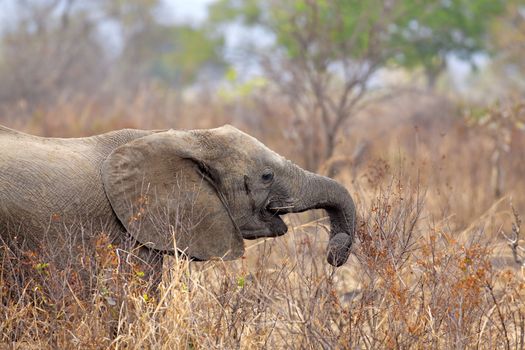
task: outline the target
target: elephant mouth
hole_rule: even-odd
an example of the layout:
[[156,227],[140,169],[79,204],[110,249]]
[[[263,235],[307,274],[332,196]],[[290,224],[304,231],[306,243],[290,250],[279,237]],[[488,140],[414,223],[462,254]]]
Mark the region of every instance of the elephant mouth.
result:
[[282,215],[290,213],[297,212],[294,210],[295,206],[294,203],[296,202],[292,200],[275,200],[277,201],[272,201],[268,203],[265,209],[267,211],[274,214],[275,215]]
[[[280,216],[287,213],[286,208],[285,210],[286,205],[273,202],[267,204],[261,211],[254,221],[240,228],[241,229],[241,233],[244,239],[250,240],[267,237],[276,237],[284,235],[288,231],[288,227]],[[291,208],[288,204],[287,208]]]

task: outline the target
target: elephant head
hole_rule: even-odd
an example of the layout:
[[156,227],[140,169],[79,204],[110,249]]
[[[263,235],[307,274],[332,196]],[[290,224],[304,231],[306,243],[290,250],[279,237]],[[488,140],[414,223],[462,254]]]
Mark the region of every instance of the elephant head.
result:
[[217,129],[184,131],[168,130],[134,140],[115,149],[105,161],[102,167],[102,178],[106,194],[116,215],[129,233],[142,244],[161,251],[173,251],[174,247],[196,260],[206,260],[216,257],[235,259],[243,254],[243,239],[280,236],[287,232],[287,227],[280,216],[289,213],[302,212],[311,209],[325,209],[330,217],[331,227],[328,255],[329,264],[340,266],[347,260],[355,229],[355,210],[353,202],[346,189],[334,180],[305,171],[269,149],[254,138],[229,125]]

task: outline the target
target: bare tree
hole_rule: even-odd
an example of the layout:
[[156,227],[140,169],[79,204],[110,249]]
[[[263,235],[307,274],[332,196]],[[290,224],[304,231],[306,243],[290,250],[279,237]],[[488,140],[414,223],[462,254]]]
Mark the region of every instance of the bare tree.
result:
[[521,218],[514,206],[510,206],[512,207],[513,217],[514,220],[512,224],[512,238],[504,233],[503,234],[507,241],[512,253],[514,261],[523,268],[525,268],[525,248],[519,245],[523,242],[523,238],[520,236],[521,232]]
[[[275,46],[269,51],[267,47],[258,52],[264,70],[267,76],[276,86],[279,98],[284,99],[294,115],[293,124],[290,129],[290,137],[303,150],[305,166],[310,169],[318,169],[323,161],[333,157],[341,128],[365,105],[365,97],[370,89],[370,80],[392,54],[391,45],[384,45],[391,25],[403,13],[395,6],[395,1],[374,1],[364,5],[345,3],[334,0],[320,2],[316,1],[283,2],[273,1],[260,3],[259,12],[251,15],[251,7],[240,9],[246,23],[260,25],[275,38]],[[217,6],[214,13],[219,13]]]
[[21,100],[33,105],[51,99],[72,90],[85,93],[96,91],[98,85],[106,73],[105,56],[104,49],[97,37],[97,24],[87,12],[75,7],[77,1],[71,0],[64,1],[55,0],[38,2],[30,1],[22,1],[16,4],[17,17],[3,35],[1,43],[2,51],[2,59],[0,63],[0,102],[17,102]]

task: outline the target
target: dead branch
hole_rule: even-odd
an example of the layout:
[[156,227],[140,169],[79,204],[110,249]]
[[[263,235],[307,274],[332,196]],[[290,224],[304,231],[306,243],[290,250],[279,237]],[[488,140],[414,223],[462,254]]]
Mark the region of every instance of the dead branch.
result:
[[511,249],[513,255],[514,261],[522,267],[525,267],[525,248],[519,245],[524,240],[520,239],[521,224],[521,220],[520,216],[514,206],[511,205],[514,219],[514,221],[512,224],[512,233],[510,237],[503,232],[502,233],[506,239],[508,244]]

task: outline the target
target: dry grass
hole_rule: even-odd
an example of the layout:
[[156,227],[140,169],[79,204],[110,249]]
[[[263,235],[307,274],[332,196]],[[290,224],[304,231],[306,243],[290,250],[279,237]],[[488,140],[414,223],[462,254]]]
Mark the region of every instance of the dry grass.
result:
[[[159,296],[149,296],[137,270],[123,272],[113,249],[101,234],[94,254],[76,257],[84,263],[62,271],[30,254],[21,260],[3,262],[0,278],[2,303],[0,317],[0,343],[13,348],[73,348],[266,349],[327,349],[430,348],[523,349],[525,345],[525,274],[513,258],[502,232],[509,234],[518,219],[511,211],[510,198],[518,214],[525,210],[524,155],[525,136],[518,129],[512,132],[508,152],[500,159],[505,181],[501,193],[495,193],[492,178],[494,164],[490,161],[495,147],[493,135],[480,128],[471,127],[454,115],[444,124],[421,124],[418,118],[405,120],[402,126],[390,128],[386,111],[383,122],[371,130],[357,118],[353,131],[338,144],[338,155],[350,159],[336,171],[337,179],[347,185],[357,202],[360,219],[354,254],[346,265],[335,270],[325,262],[326,222],[318,213],[288,216],[291,232],[284,237],[258,241],[247,247],[246,258],[233,262],[188,263],[165,258],[165,274]],[[179,114],[166,117],[171,105],[168,99],[161,99],[149,113],[147,103],[119,104],[96,108],[87,104],[65,104],[46,111],[24,113],[25,119],[10,123],[24,129],[49,135],[77,135],[120,127],[211,126],[236,119],[229,106],[178,106]],[[300,162],[300,153],[287,146],[290,141],[264,129],[254,133],[276,150]],[[369,143],[363,160],[352,159],[351,155],[359,140]],[[15,276],[23,272],[33,277],[21,284]],[[286,114],[277,106],[268,119]],[[87,283],[94,293],[83,294]],[[191,119],[195,114],[203,117],[196,123]],[[78,277],[83,273],[89,275],[88,279]],[[60,125],[53,119],[60,115]]]

